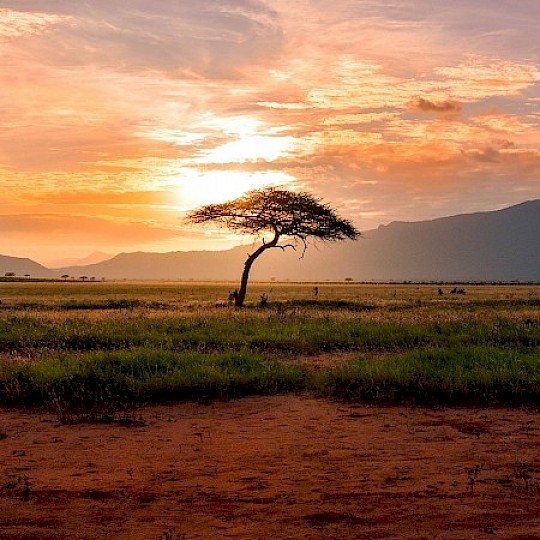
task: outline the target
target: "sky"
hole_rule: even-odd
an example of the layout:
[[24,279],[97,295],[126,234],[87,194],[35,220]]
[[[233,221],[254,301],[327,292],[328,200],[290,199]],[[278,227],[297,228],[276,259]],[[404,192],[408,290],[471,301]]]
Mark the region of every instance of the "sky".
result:
[[393,221],[418,221],[463,213],[496,210],[540,196],[540,1],[534,0],[231,0],[0,0],[0,253],[49,263],[66,257],[84,257],[93,252],[171,251],[224,249],[253,240],[234,236],[228,231],[186,224],[185,213],[202,205],[236,198],[247,190],[273,186],[312,192],[363,232]]

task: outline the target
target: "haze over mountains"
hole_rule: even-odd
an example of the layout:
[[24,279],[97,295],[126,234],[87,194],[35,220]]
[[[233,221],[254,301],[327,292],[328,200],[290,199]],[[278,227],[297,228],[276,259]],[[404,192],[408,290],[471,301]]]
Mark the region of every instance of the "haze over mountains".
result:
[[94,252],[86,257],[82,258],[69,258],[52,261],[48,263],[48,267],[52,269],[61,268],[71,266],[81,266],[99,263],[114,257],[114,254],[110,254],[101,252]]
[[[372,281],[540,281],[540,199],[496,211],[461,215],[420,222],[395,222],[363,233],[363,238],[356,242],[310,245],[303,258],[299,259],[302,250],[271,250],[263,254],[253,266],[251,277],[255,280],[283,280],[304,281],[353,279]],[[241,246],[225,251],[172,252],[168,253],[122,253],[108,260],[94,264],[67,267],[50,270],[29,260],[0,256],[0,276],[9,271],[22,275],[50,277],[63,275],[92,277],[103,279],[239,280],[247,253],[253,250],[253,246]]]

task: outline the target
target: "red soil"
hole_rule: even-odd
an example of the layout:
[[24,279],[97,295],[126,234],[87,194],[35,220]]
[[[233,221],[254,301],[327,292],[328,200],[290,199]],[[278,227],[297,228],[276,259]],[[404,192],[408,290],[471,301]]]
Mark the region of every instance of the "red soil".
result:
[[422,409],[352,406],[293,396],[249,398],[209,405],[183,404],[144,407],[135,413],[143,419],[144,425],[117,422],[62,424],[55,415],[0,410],[0,538],[19,539],[67,538],[82,539],[201,539],[222,538],[247,539],[327,539],[424,538],[429,539],[540,538],[540,419],[537,411],[522,409]]

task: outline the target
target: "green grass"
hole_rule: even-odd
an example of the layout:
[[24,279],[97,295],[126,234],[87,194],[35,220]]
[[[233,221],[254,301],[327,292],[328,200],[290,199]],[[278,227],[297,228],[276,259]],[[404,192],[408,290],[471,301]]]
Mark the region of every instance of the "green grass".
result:
[[467,348],[460,347],[452,349],[437,349],[422,351],[413,351],[397,356],[387,356],[379,359],[363,358],[319,375],[319,382],[316,386],[316,391],[323,395],[350,401],[385,403],[401,403],[408,402],[417,404],[446,405],[480,404],[484,405],[503,404],[525,405],[540,402],[540,356],[539,352],[524,353],[514,350],[502,351],[492,347],[481,347]]
[[28,364],[18,365],[4,363],[0,368],[0,400],[7,405],[32,405],[49,404],[81,410],[105,406],[120,407],[148,402],[194,399],[204,400],[236,397],[253,394],[274,394],[305,389],[306,371],[295,366],[244,353],[228,353],[209,355],[140,349],[136,351],[100,352],[76,356],[64,355]]
[[143,403],[171,400],[207,400],[292,392],[302,392],[349,401],[385,403],[446,404],[531,404],[540,402],[540,355],[536,352],[525,353],[512,349],[504,351],[491,347],[436,349],[383,356],[379,358],[362,357],[339,367],[315,370],[252,353],[231,353],[207,354],[150,350],[87,353],[83,355],[66,354],[27,364],[4,364],[0,366],[0,401],[5,405],[50,405],[64,410],[92,412],[104,407],[123,408]]
[[146,347],[177,351],[218,352],[239,350],[304,355],[336,351],[397,352],[422,348],[487,345],[509,348],[532,349],[540,345],[540,323],[530,319],[497,318],[491,321],[465,320],[446,322],[378,322],[361,319],[345,319],[308,315],[282,316],[278,313],[267,312],[263,315],[238,314],[231,311],[228,316],[209,314],[201,316],[173,316],[149,317],[133,315],[110,316],[91,319],[83,317],[47,319],[24,315],[14,315],[0,319],[0,351],[33,355],[41,351],[85,351],[116,350]]
[[[0,283],[0,406],[44,405],[78,412],[167,400],[210,400],[257,394],[303,392],[331,398],[369,402],[435,404],[500,403],[521,405],[539,402],[540,287],[470,287],[463,298],[438,297],[436,286],[320,284],[316,299],[311,285],[254,284],[251,295],[269,291],[270,301],[264,310],[254,302],[239,311],[223,302],[230,284],[91,283]],[[342,352],[359,359],[338,367],[310,368],[310,357],[324,354],[339,359]]]

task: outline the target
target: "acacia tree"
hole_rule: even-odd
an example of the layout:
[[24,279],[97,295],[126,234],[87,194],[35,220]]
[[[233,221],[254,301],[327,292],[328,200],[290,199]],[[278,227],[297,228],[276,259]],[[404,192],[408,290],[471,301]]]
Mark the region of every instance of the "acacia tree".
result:
[[[309,237],[325,241],[334,241],[359,238],[360,234],[350,222],[337,216],[334,210],[307,192],[296,193],[287,190],[270,187],[251,191],[234,200],[219,204],[212,204],[201,207],[188,214],[187,221],[195,224],[213,222],[220,224],[234,231],[263,237],[262,245],[247,257],[241,279],[240,286],[235,299],[235,307],[242,307],[246,296],[250,270],[255,260],[268,249],[277,248],[284,250],[288,247],[296,248],[300,242],[303,247],[303,257]],[[282,238],[292,239],[293,243],[279,243]],[[274,236],[269,241],[264,238],[264,233],[270,233]]]

